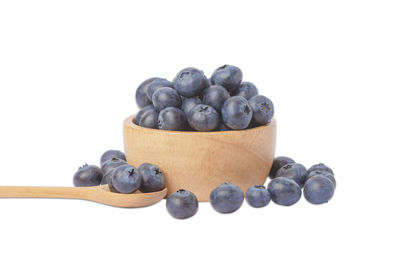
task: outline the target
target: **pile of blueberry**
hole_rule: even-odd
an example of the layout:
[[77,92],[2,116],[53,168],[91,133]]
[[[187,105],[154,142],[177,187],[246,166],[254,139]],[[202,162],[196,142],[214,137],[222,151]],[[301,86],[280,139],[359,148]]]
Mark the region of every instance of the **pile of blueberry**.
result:
[[238,130],[269,124],[274,114],[274,106],[270,99],[258,94],[258,90],[252,82],[242,82],[242,72],[237,66],[225,65],[216,69],[209,80],[200,69],[189,67],[180,71],[172,81],[162,78],[155,77],[146,80],[140,84],[136,91],[136,102],[140,110],[136,116],[136,124],[143,127],[166,130],[185,131],[215,131]]
[[[210,197],[210,201],[213,208],[220,213],[232,213],[239,209],[242,205],[245,198],[250,206],[257,208],[263,207],[269,204],[270,200],[279,205],[288,206],[293,205],[299,201],[301,197],[303,188],[304,196],[307,201],[313,204],[320,204],[328,202],[333,196],[336,186],[336,182],[333,171],[327,166],[321,163],[311,166],[308,170],[301,164],[297,163],[289,157],[275,157],[270,173],[271,180],[267,187],[258,185],[251,187],[247,190],[245,195],[239,187],[231,183],[223,183],[211,192]],[[198,207],[198,201],[194,194],[189,191],[181,189],[174,193],[168,197],[166,207],[171,216],[180,219],[188,218],[196,214]]]
[[165,178],[163,173],[157,166],[147,163],[141,164],[138,169],[131,165],[127,164],[125,155],[123,152],[116,150],[108,150],[100,158],[101,168],[94,165],[85,165],[79,168],[77,172],[74,174],[73,181],[74,185],[80,187],[94,186],[108,184],[111,191],[119,193],[129,194],[139,190],[142,192],[155,192],[164,189],[165,185]]

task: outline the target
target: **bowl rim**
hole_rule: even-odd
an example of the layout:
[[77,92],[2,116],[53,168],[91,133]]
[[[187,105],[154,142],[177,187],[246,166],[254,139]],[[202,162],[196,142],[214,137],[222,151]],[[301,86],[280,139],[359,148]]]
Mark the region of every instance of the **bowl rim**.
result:
[[229,134],[236,134],[246,132],[257,131],[263,129],[272,128],[276,125],[276,121],[274,117],[268,125],[263,125],[248,129],[238,130],[216,131],[200,132],[202,131],[180,131],[166,130],[154,129],[142,127],[134,123],[135,117],[136,119],[136,114],[133,114],[125,119],[124,122],[124,126],[128,126],[132,128],[141,130],[145,131],[158,132],[166,134],[187,134],[208,135]]

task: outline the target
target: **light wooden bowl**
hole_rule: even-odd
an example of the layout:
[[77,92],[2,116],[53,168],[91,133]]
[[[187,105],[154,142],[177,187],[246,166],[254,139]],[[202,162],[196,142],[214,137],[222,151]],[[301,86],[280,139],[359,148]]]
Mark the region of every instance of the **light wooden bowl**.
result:
[[209,201],[209,196],[212,190],[224,182],[231,182],[241,188],[244,192],[251,186],[264,184],[272,165],[275,151],[276,135],[276,123],[275,119],[268,125],[245,130],[213,132],[189,132],[169,131],[145,128],[139,126],[134,123],[135,115],[127,118],[124,122],[124,136],[125,152],[128,163],[136,167],[146,162],[159,166],[166,176],[168,195],[181,188],[189,190],[195,194],[199,201]]

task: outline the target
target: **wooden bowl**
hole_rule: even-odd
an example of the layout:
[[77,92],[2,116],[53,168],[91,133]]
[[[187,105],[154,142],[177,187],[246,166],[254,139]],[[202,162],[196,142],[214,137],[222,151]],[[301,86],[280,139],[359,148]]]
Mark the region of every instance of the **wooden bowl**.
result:
[[169,131],[145,128],[139,126],[134,123],[135,115],[127,118],[124,122],[124,136],[125,152],[128,163],[136,167],[146,162],[159,166],[166,176],[168,195],[181,188],[189,190],[195,194],[199,201],[209,201],[209,196],[212,190],[224,182],[231,182],[241,188],[244,192],[253,185],[263,185],[271,168],[275,152],[276,134],[276,122],[274,118],[269,125],[245,130],[213,132],[195,132]]

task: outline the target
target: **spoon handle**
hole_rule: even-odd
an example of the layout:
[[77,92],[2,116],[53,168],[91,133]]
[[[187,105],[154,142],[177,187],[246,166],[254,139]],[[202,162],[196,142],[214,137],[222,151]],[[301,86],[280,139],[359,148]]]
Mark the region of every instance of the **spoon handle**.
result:
[[71,198],[80,199],[85,198],[90,188],[86,187],[41,187],[19,186],[4,186],[0,188],[0,198]]

